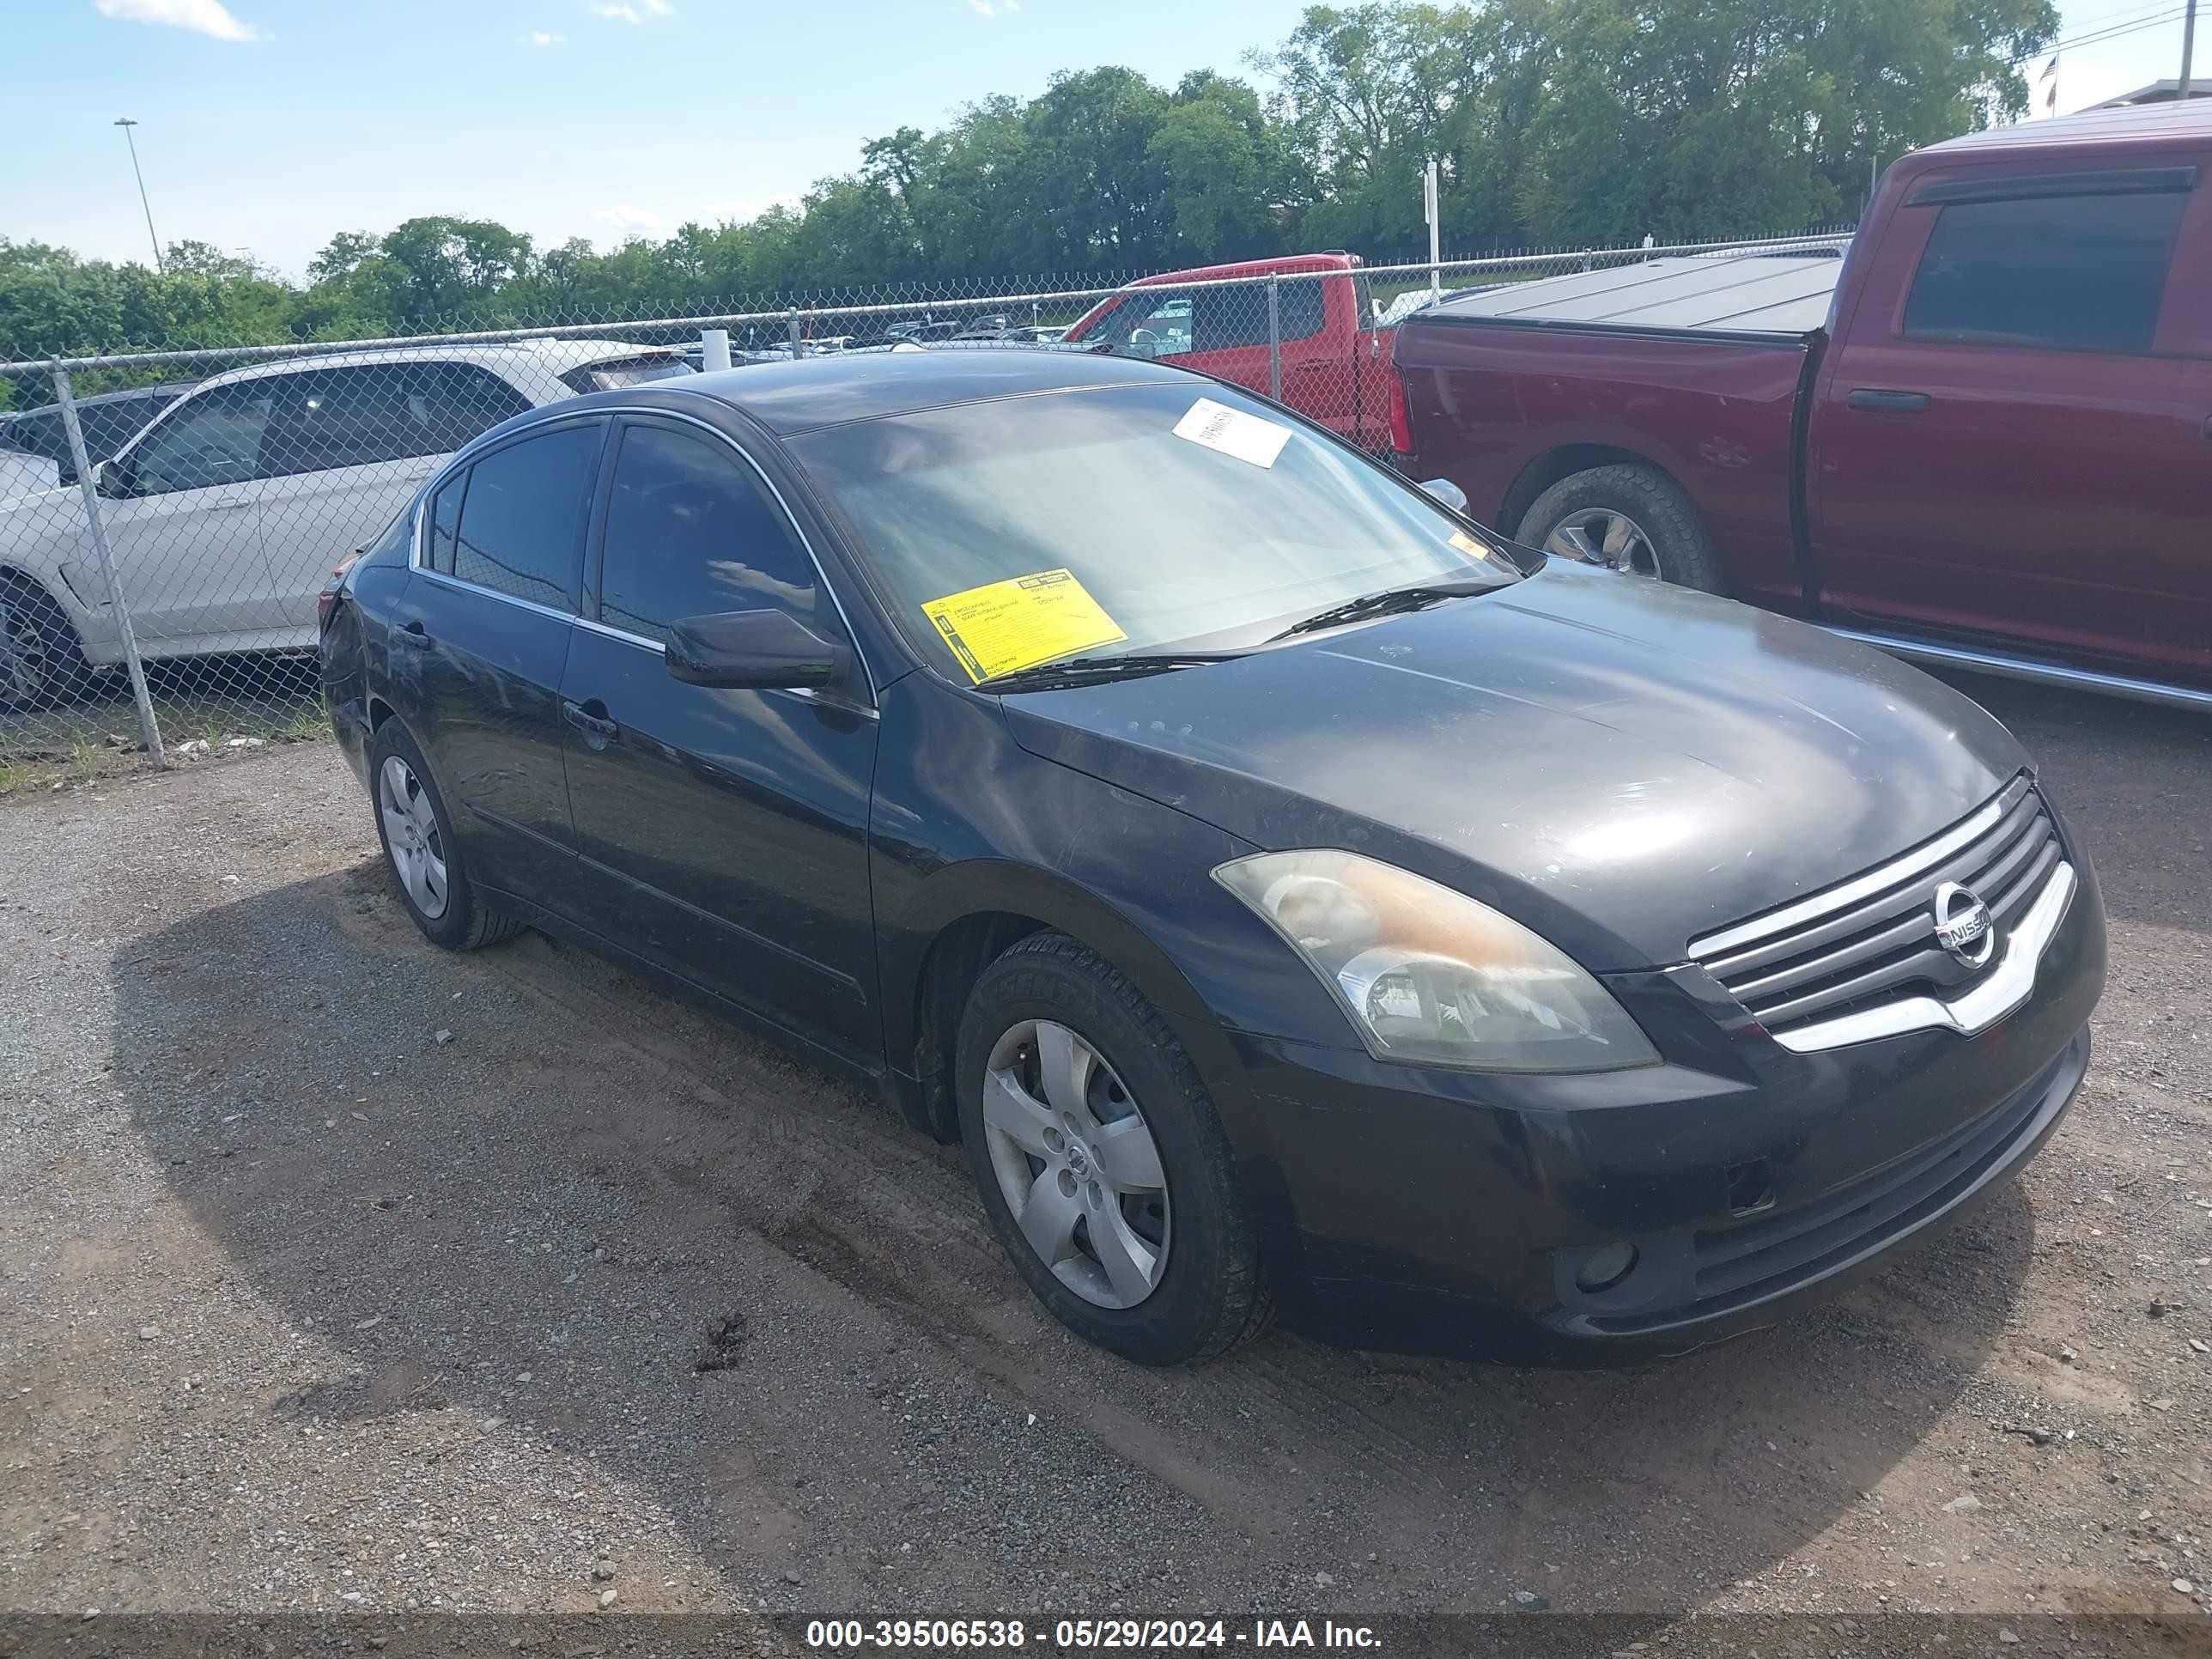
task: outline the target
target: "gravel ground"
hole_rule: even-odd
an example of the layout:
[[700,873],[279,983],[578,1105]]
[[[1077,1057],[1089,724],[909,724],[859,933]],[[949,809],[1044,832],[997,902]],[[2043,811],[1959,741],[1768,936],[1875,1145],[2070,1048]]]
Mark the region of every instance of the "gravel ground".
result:
[[313,744],[8,802],[0,824],[0,1608],[50,1611],[592,1610],[991,1613],[1618,1611],[2156,1613],[2196,1617],[2212,1576],[2212,723],[2162,711],[1973,682],[2036,751],[2100,865],[2115,965],[2085,1094],[2046,1152],[1978,1218],[1817,1314],[1715,1352],[1632,1373],[1562,1375],[1334,1352],[1279,1334],[1203,1370],[1147,1373],[1074,1343],[1045,1319],[992,1247],[961,1166],[860,1098],[587,957],[536,937],[462,958],[426,946],[388,890],[366,803],[335,750]]

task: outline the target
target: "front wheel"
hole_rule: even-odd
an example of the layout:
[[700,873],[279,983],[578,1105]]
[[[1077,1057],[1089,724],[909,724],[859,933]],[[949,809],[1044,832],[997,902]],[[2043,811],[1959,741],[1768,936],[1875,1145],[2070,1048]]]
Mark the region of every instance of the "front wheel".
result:
[[11,576],[0,578],[0,708],[31,711],[51,708],[83,696],[95,679],[72,624],[54,599],[34,583]]
[[1621,463],[1573,473],[1542,493],[1525,514],[1516,536],[1521,542],[1553,554],[1641,578],[1660,580],[1717,594],[1727,592],[1718,556],[1696,510],[1679,485],[1656,467]]
[[465,951],[507,939],[520,930],[520,923],[491,910],[471,883],[447,812],[420,750],[397,720],[388,720],[376,730],[369,748],[369,776],[380,837],[400,895],[413,921],[428,939],[447,950]]
[[1066,934],[1042,932],[1018,941],[986,969],[969,995],[957,1049],[960,1115],[965,1152],[994,1232],[1030,1289],[1060,1322],[1085,1339],[1144,1364],[1169,1365],[1212,1358],[1264,1329],[1272,1308],[1260,1274],[1255,1229],[1236,1184],[1227,1140],[1198,1073],[1165,1021],[1123,974]]

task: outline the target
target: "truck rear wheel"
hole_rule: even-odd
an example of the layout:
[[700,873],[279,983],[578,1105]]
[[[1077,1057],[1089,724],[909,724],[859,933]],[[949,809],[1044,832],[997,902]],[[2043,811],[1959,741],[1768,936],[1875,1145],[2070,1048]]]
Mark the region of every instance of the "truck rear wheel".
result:
[[1519,541],[1558,555],[1637,576],[1664,580],[1717,594],[1726,592],[1718,556],[1694,508],[1676,483],[1656,467],[1620,463],[1571,474],[1540,495],[1524,517],[1517,533]]

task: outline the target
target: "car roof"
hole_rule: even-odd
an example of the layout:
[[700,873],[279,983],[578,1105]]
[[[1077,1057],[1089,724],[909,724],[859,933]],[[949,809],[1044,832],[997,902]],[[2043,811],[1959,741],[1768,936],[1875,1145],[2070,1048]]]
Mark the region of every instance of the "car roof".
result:
[[1089,387],[1194,380],[1188,371],[1135,359],[1084,352],[1072,353],[1016,345],[990,345],[908,352],[846,353],[759,364],[651,384],[653,394],[710,398],[741,412],[780,437],[820,428],[951,405]]
[[201,385],[209,387],[278,374],[334,367],[371,365],[420,361],[467,362],[490,368],[511,361],[519,349],[536,356],[549,372],[556,374],[613,357],[626,358],[672,350],[667,348],[609,339],[533,338],[518,341],[471,343],[442,343],[429,338],[419,344],[310,355],[247,366],[210,377]]
[[2011,151],[2030,154],[2056,147],[2078,145],[2087,148],[2148,146],[2181,142],[2212,142],[2212,98],[2115,108],[2094,108],[2063,117],[2021,123],[1972,132],[1929,146],[1905,159],[1955,159],[1964,151],[1978,160]]

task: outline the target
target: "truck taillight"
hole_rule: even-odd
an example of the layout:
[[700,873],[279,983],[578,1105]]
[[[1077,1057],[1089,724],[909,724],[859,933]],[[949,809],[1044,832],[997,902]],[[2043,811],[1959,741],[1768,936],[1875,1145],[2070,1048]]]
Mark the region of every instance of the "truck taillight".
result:
[[1408,455],[1413,449],[1408,403],[1404,379],[1401,373],[1393,371],[1390,377],[1389,421],[1390,443],[1394,452]]

